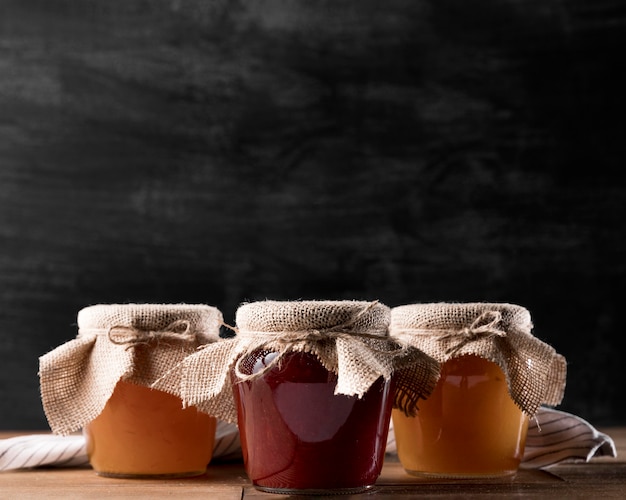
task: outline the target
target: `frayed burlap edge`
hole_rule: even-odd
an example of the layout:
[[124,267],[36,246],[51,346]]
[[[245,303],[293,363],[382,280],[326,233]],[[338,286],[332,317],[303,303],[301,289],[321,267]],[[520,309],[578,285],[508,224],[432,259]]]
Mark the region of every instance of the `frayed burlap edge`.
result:
[[560,404],[564,395],[567,368],[565,358],[548,345],[531,334],[532,324],[529,311],[521,306],[503,303],[431,303],[399,306],[391,310],[390,335],[401,343],[418,348],[441,363],[449,359],[465,355],[476,355],[498,364],[505,375],[512,399],[526,414],[533,416],[542,404],[553,406]]
[[42,404],[51,429],[56,434],[66,435],[81,428],[100,414],[118,382],[122,380],[148,387],[172,367],[201,346],[219,340],[219,327],[223,323],[221,311],[211,306],[187,304],[101,304],[82,309],[78,315],[79,336],[39,357],[39,373]]
[[[322,365],[338,377],[335,394],[362,397],[376,380],[382,377],[388,381],[395,372],[399,373],[394,405],[413,415],[417,401],[428,396],[434,387],[439,373],[437,362],[416,348],[401,345],[388,337],[389,308],[379,302],[347,301],[296,301],[290,302],[264,301],[241,305],[237,312],[237,336],[214,345],[209,345],[187,358],[152,386],[178,393],[185,405],[193,406],[224,421],[233,423],[237,422],[237,412],[232,394],[231,369],[241,381],[260,376],[280,361],[281,357],[290,352],[307,352],[315,355]],[[259,349],[280,353],[264,370],[253,375],[244,375],[239,368],[239,361]],[[270,331],[259,331],[261,327]]]

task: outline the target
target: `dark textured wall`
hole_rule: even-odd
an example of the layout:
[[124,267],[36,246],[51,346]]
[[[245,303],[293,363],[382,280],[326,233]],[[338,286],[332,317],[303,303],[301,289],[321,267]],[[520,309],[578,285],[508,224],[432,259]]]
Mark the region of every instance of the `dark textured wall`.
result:
[[626,184],[620,175],[625,161],[626,4],[615,0],[514,0],[268,1],[246,2],[154,0],[1,0],[0,9],[0,429],[48,428],[38,398],[37,357],[75,336],[76,312],[89,304],[115,302],[198,302],[218,306],[232,324],[237,305],[245,300],[314,298],[378,299],[389,305],[436,301],[496,301],[523,304],[534,316],[535,334],[564,354],[570,363],[564,408],[599,424],[626,423],[623,383],[624,340],[621,302],[626,278],[624,228]]

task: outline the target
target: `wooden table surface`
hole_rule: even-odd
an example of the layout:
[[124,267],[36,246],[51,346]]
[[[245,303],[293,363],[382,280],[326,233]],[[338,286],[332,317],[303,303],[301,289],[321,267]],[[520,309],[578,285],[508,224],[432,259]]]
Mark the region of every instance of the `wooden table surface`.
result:
[[[617,449],[617,458],[604,457],[595,459],[588,463],[564,464],[553,467],[548,470],[521,470],[515,478],[506,480],[463,480],[445,481],[423,480],[407,475],[397,461],[387,460],[374,490],[365,494],[328,496],[322,498],[355,499],[364,499],[372,497],[378,499],[421,499],[436,498],[440,499],[486,497],[493,499],[503,498],[564,499],[578,498],[591,499],[626,499],[626,426],[600,429],[614,439]],[[54,468],[0,472],[0,499],[97,498],[201,498],[210,500],[273,499],[296,498],[283,495],[274,495],[257,491],[249,481],[241,463],[211,465],[205,476],[174,480],[115,479],[100,477],[89,468],[60,469]],[[20,433],[0,432],[0,438],[11,437]]]

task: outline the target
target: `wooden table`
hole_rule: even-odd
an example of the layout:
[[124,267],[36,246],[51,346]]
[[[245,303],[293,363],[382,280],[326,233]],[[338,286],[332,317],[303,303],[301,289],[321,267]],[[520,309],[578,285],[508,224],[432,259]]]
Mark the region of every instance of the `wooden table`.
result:
[[[445,481],[423,480],[407,475],[397,461],[387,460],[374,491],[359,495],[326,496],[322,498],[353,499],[375,498],[380,499],[423,499],[436,498],[441,499],[485,497],[492,499],[506,498],[559,499],[626,499],[626,427],[600,429],[614,439],[618,452],[617,458],[597,458],[588,463],[566,464],[556,466],[546,470],[521,470],[515,478],[506,480],[485,480]],[[207,500],[275,499],[296,498],[283,495],[274,495],[257,491],[250,483],[241,463],[212,465],[204,476],[175,480],[146,480],[114,479],[99,477],[90,468],[64,469],[51,468],[19,471],[0,472],[0,499],[36,499],[59,498],[67,499],[82,498],[201,498]],[[0,432],[0,438],[10,437],[17,433]]]

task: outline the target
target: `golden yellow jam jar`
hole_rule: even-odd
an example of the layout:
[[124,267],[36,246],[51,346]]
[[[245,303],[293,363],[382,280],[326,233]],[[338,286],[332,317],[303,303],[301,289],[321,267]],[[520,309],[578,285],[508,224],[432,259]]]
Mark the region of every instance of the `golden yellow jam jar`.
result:
[[563,397],[566,371],[565,360],[554,349],[531,334],[532,325],[529,311],[521,306],[499,303],[437,303],[400,306],[391,310],[390,335],[403,343],[417,347],[437,360],[442,368],[434,391],[421,403],[414,415],[395,409],[392,415],[398,457],[405,470],[411,475],[464,478],[509,476],[515,474],[523,457],[528,421],[536,412],[541,404],[557,405]]
[[53,432],[60,434],[68,434],[82,428],[91,465],[99,475],[113,477],[180,477],[204,474],[212,457],[217,419],[191,406],[184,407],[181,398],[173,391],[156,389],[151,386],[171,369],[200,347],[218,341],[222,316],[220,311],[212,306],[191,304],[101,304],[82,309],[78,315],[78,336],[40,358],[40,378],[43,407]]

